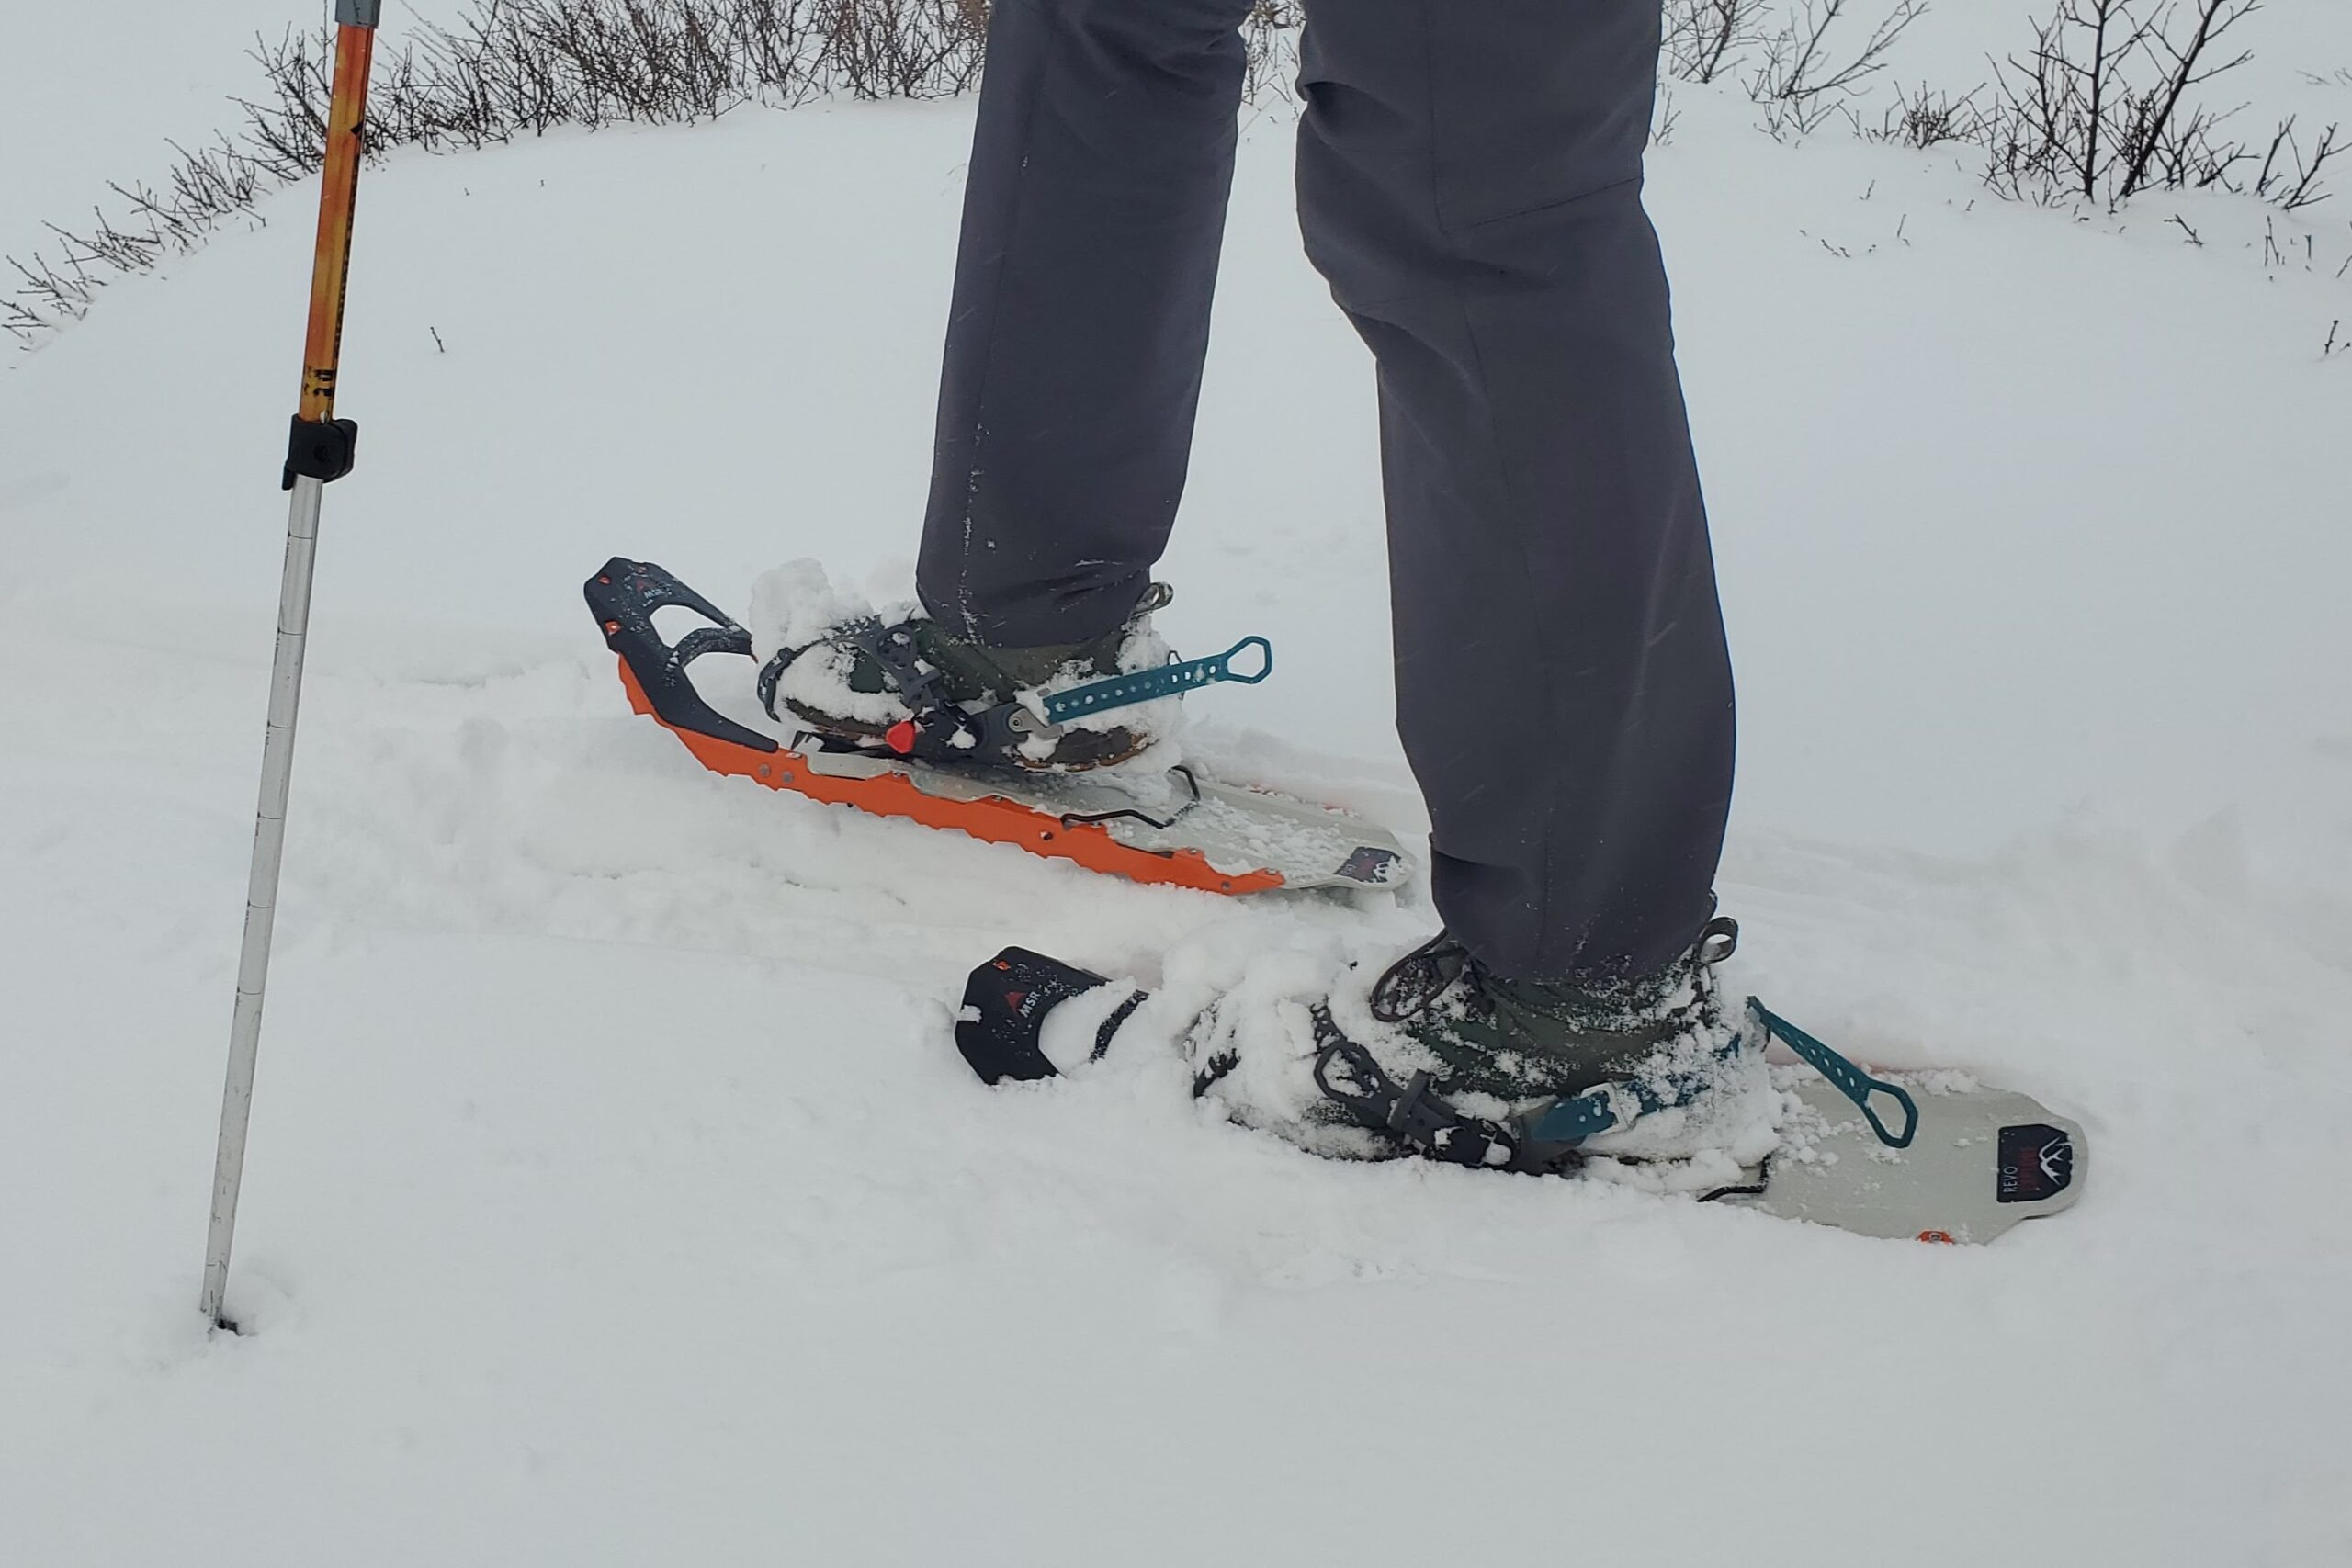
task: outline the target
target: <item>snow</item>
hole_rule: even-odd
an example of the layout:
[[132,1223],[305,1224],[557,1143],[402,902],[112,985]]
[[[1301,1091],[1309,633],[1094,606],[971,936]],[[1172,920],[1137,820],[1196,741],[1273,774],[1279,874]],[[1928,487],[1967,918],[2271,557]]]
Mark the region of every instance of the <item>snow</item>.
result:
[[[832,585],[821,561],[805,558],[786,563],[759,577],[751,587],[749,610],[742,622],[752,634],[754,656],[763,663],[783,649],[808,648],[844,623],[876,615],[865,593]],[[895,606],[893,619],[902,619],[910,606]]]
[[[2335,1563],[2350,1558],[2352,1223],[2339,1196],[2352,1092],[2352,739],[2341,469],[2352,360],[2319,346],[2352,306],[2345,194],[2278,231],[2297,260],[2265,266],[2260,207],[2154,197],[2118,218],[2000,206],[1944,155],[1758,135],[1744,99],[1688,88],[1654,175],[1741,682],[1744,756],[1723,897],[1745,932],[1725,978],[1860,1060],[2026,1089],[2086,1125],[2097,1173],[2078,1206],[1980,1249],[1877,1243],[1636,1189],[1314,1159],[1193,1103],[1175,1055],[1004,1092],[978,1086],[948,1043],[964,971],[1010,941],[1154,988],[1238,962],[1272,994],[1314,956],[1403,948],[1432,926],[1420,893],[1235,900],[1144,887],[709,776],[625,704],[576,585],[614,551],[656,559],[738,613],[776,562],[818,557],[844,582],[901,576],[921,503],[969,106],[835,106],[391,163],[363,191],[341,411],[363,423],[358,472],[329,491],[280,922],[232,1301],[249,1335],[208,1338],[194,1309],[283,530],[276,472],[296,379],[312,191],[274,198],[266,225],[108,291],[88,321],[0,369],[0,516],[13,678],[0,693],[0,1561],[145,1562],[1424,1562],[1488,1539],[1601,1562]],[[1282,123],[1248,128],[1198,454],[1159,626],[1188,652],[1272,635],[1278,678],[1188,698],[1187,759],[1419,829],[1392,736],[1369,366],[1295,251]],[[51,52],[58,189],[136,173],[186,118],[107,129],[134,78],[178,91],[201,67],[78,47]],[[2331,6],[2261,15],[2275,64],[2352,65],[2352,27]],[[6,245],[53,179],[10,109]],[[1953,72],[2016,29],[1952,6]]]

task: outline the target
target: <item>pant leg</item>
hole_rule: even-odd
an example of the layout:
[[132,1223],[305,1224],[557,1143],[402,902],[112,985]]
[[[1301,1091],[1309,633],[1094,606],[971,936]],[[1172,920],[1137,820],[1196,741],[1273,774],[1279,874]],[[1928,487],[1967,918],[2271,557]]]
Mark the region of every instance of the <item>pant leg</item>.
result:
[[1166,542],[1185,478],[1233,164],[1244,56],[1238,31],[1250,0],[997,0],[990,25],[943,377],[933,468],[917,581],[925,607],[946,626],[1002,647],[1085,641],[1117,626],[1134,607]]
[[1656,77],[1659,0],[1308,0],[1298,202],[1309,251],[1376,357],[1391,555],[1399,731],[1432,813],[1435,900],[1449,927],[1484,963],[1512,977],[1650,971],[1671,962],[1706,919],[1728,806],[1733,756],[1733,693],[1702,499],[1672,350],[1666,276],[1639,191]]

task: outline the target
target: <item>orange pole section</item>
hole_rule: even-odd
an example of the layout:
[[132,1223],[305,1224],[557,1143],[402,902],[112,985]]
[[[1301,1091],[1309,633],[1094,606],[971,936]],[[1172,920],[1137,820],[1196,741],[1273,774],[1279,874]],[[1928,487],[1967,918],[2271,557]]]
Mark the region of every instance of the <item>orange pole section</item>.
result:
[[326,130],[322,186],[298,418],[321,423],[333,416],[359,165],[363,149],[365,107],[375,27],[345,24],[338,27]]

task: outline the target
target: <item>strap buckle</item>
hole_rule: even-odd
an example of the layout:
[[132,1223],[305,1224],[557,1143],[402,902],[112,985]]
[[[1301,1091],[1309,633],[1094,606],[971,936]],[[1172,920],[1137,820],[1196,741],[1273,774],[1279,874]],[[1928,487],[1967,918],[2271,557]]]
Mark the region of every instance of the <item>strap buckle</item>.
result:
[[1319,1090],[1369,1129],[1392,1133],[1424,1156],[1474,1168],[1552,1169],[1557,1166],[1531,1164],[1523,1157],[1522,1138],[1506,1124],[1460,1112],[1433,1089],[1431,1074],[1417,1070],[1401,1090],[1366,1049],[1340,1032],[1326,1006],[1317,1004],[1311,1012],[1319,1046],[1312,1073]]

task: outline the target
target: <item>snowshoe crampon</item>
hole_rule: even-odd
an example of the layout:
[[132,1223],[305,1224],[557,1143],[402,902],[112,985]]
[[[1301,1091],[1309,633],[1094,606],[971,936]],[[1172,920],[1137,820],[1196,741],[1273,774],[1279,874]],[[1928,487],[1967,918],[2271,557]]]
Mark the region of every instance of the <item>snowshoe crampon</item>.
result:
[[[2064,1210],[2078,1198],[2088,1173],[2083,1129],[2021,1093],[1956,1085],[1959,1074],[1910,1075],[1912,1085],[1872,1075],[1750,999],[1744,1027],[1784,1044],[1814,1072],[1795,1089],[1804,1113],[1783,1131],[1784,1148],[1703,1198],[1878,1237],[1944,1243],[1986,1243],[2023,1220]],[[1336,1091],[1318,1067],[1317,1083],[1370,1125],[1384,1125],[1423,1157],[1476,1168],[1574,1175],[1583,1163],[1573,1145],[1617,1123],[1616,1112],[1585,1113],[1612,1099],[1605,1090],[1557,1101],[1540,1115],[1498,1122],[1464,1114],[1420,1074],[1400,1086],[1318,1015],[1317,1033],[1327,1049],[1354,1053],[1347,1086]],[[978,1076],[989,1085],[1055,1077],[1062,1071],[1047,1050],[1047,1019],[1060,1004],[1110,985],[1104,976],[1012,946],[971,971],[955,1029],[956,1046]],[[1132,989],[1092,1026],[1060,1041],[1064,1066],[1106,1055],[1118,1030],[1148,997]]]
[[[871,750],[840,750],[800,737],[790,747],[758,728],[757,662],[749,631],[657,565],[616,557],[583,585],[587,603],[613,652],[631,706],[671,730],[706,768],[822,801],[946,829],[1133,880],[1232,894],[1322,886],[1396,886],[1408,879],[1412,865],[1394,836],[1358,818],[1281,795],[1218,784],[1180,767],[1160,777],[1105,776],[944,766]],[[669,609],[702,622],[671,640],[655,625],[655,615]]]

